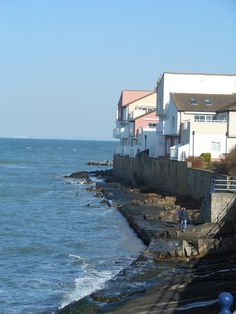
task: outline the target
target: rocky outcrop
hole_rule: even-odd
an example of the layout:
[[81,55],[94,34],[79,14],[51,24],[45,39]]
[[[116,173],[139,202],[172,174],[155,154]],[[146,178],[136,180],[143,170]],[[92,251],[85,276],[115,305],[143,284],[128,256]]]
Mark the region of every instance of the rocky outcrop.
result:
[[113,161],[109,160],[97,161],[93,160],[89,160],[87,163],[87,165],[94,166],[113,166]]

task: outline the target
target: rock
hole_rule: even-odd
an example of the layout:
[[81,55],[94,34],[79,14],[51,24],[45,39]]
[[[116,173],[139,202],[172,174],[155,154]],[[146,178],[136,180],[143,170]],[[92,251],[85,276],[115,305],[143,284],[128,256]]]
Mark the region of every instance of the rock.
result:
[[187,241],[185,240],[183,240],[182,243],[182,250],[183,256],[187,256],[187,257],[191,256],[192,251],[191,247]]
[[156,198],[160,199],[161,197],[161,196],[155,193],[148,193],[146,194],[147,198]]
[[152,200],[152,204],[157,205],[159,203],[159,199],[161,198],[153,197]]
[[113,161],[108,160],[100,161],[89,160],[87,163],[87,165],[98,166],[111,166],[113,165]]
[[134,205],[140,205],[144,203],[140,200],[138,199],[133,199],[132,201],[131,199],[131,204]]
[[84,171],[80,171],[82,172],[77,172],[70,174],[72,175],[66,176],[65,177],[65,178],[69,178],[82,179],[89,179],[89,175],[88,172]]
[[192,253],[192,248],[189,246],[185,248],[185,255],[188,257],[190,257]]
[[158,260],[162,260],[166,259],[167,255],[167,253],[166,252],[162,252],[160,251],[155,254],[155,259]]
[[193,247],[192,250],[192,256],[197,256],[198,254],[198,253],[197,249]]
[[159,218],[159,214],[155,213],[148,213],[146,214],[142,217],[146,220],[150,220],[150,221],[154,220],[158,220]]
[[172,257],[174,257],[178,256],[177,251],[175,250],[171,250],[173,251],[169,251],[169,255]]
[[177,250],[177,255],[178,257],[182,257],[183,256],[183,252],[182,248],[178,249]]

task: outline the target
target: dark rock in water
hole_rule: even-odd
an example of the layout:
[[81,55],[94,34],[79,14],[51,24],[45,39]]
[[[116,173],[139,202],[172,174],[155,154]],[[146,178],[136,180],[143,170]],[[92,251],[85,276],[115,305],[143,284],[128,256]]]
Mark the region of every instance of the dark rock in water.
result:
[[79,171],[81,172],[77,172],[70,174],[72,175],[66,176],[65,177],[65,178],[69,178],[82,179],[89,179],[89,175],[88,172],[84,171]]
[[113,161],[109,160],[98,161],[90,160],[87,162],[87,165],[98,166],[111,166],[113,165]]

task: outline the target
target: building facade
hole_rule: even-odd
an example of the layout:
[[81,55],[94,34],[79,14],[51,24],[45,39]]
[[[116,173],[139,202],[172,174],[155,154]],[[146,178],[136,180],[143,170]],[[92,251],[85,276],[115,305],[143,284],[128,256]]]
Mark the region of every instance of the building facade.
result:
[[[157,146],[152,148],[152,156],[169,156],[170,154],[171,147],[175,147],[181,143],[180,128],[180,120],[181,114],[176,107],[172,105],[171,94],[175,93],[184,94],[223,95],[232,95],[236,93],[236,75],[197,74],[179,73],[164,73],[157,84],[157,102],[156,106],[157,114],[159,117],[159,122],[157,125]],[[202,141],[199,136],[193,136],[191,140],[195,142],[187,145],[190,145],[186,149],[187,155],[191,155],[194,154],[196,157],[199,152],[196,149]],[[194,135],[196,125],[194,127],[192,122],[198,122],[195,120],[189,119],[188,129],[190,133]],[[218,125],[212,129],[213,123],[211,125],[212,132],[214,132],[222,134],[224,127]],[[222,145],[224,136],[222,135],[220,152],[223,152]],[[212,108],[212,115],[216,114],[216,110]],[[209,107],[205,106],[203,109],[208,112]],[[189,147],[194,147],[194,151],[191,152]],[[204,111],[196,111],[201,114],[204,115]],[[213,153],[213,155],[218,156],[218,151]],[[202,137],[206,135],[202,133]],[[208,146],[204,148],[204,150],[209,147]],[[207,96],[204,97],[207,101]],[[187,129],[187,124],[184,125]],[[201,131],[204,132],[205,128]]]
[[113,132],[113,137],[119,139],[119,143],[116,147],[115,154],[128,155],[133,158],[137,153],[149,148],[151,144],[151,146],[155,145],[156,131],[156,125],[158,121],[156,114],[156,92],[150,91],[134,91],[126,90],[122,92],[118,103],[116,121],[116,127]]

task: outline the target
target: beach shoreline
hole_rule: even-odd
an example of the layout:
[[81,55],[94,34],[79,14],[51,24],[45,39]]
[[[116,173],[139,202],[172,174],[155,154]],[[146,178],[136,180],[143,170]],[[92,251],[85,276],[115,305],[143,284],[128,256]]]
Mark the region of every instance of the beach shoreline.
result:
[[[161,276],[159,281],[155,280],[151,286],[114,296],[109,291],[109,287],[93,293],[91,295],[69,305],[57,313],[63,314],[76,313],[144,313],[202,313],[202,308],[209,313],[216,313],[219,309],[219,305],[217,299],[220,292],[227,290],[234,294],[236,293],[235,285],[236,281],[236,270],[233,266],[236,260],[235,249],[224,253],[231,257],[228,262],[225,261],[225,256],[220,251],[203,258],[182,256],[178,258],[169,256],[170,248],[168,246],[168,260],[166,255],[167,248],[166,241],[172,241],[171,246],[180,240],[170,240],[165,236],[161,238],[162,235],[169,230],[170,234],[179,233],[178,221],[167,221],[157,218],[157,203],[154,207],[151,202],[145,201],[147,194],[143,193],[136,189],[124,186],[118,182],[104,182],[97,185],[97,193],[100,192],[108,199],[112,199],[113,206],[124,216],[131,227],[142,240],[147,247],[144,253],[138,259],[149,259],[158,265],[158,263],[170,264],[172,268],[172,272],[165,276]],[[163,203],[163,208],[170,210],[171,207]],[[137,267],[137,260],[131,267]],[[148,270],[144,277],[149,277]],[[154,271],[153,278],[157,275]],[[118,275],[115,280],[119,280]],[[160,243],[163,245],[161,250]],[[160,215],[161,207],[158,213]]]

